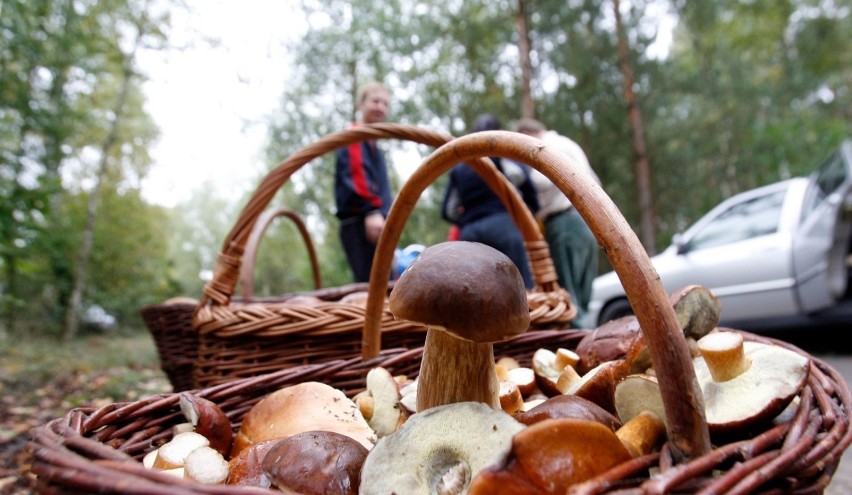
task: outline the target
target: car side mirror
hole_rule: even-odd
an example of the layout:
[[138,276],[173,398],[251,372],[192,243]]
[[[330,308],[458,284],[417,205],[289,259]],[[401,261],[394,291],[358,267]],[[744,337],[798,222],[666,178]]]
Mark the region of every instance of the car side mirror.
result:
[[673,237],[672,242],[676,249],[676,254],[684,254],[687,250],[687,243],[682,233],[676,233]]

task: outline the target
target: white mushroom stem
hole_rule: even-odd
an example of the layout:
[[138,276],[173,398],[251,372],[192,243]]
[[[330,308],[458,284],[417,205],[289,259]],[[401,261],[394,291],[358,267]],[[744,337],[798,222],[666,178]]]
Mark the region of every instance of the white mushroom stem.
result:
[[752,362],[745,356],[744,347],[744,341],[742,335],[736,332],[713,332],[700,339],[698,343],[698,348],[708,367],[712,378],[716,382],[724,382],[737,377],[750,368]]
[[654,452],[662,442],[666,435],[666,428],[662,419],[654,411],[646,410],[635,416],[625,423],[615,432],[617,436],[633,458]]
[[555,370],[560,372],[568,366],[574,367],[579,361],[579,356],[576,352],[563,348],[558,348],[554,356],[553,367]]
[[417,410],[422,411],[437,406],[459,402],[473,401],[483,403],[495,409],[500,409],[499,394],[499,384],[494,365],[493,345],[489,343],[477,343],[457,338],[438,328],[428,327],[418,380],[417,395]]

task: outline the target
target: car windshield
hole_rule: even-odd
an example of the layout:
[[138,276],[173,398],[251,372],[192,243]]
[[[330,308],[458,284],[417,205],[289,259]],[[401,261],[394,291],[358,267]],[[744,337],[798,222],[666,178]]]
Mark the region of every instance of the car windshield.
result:
[[822,201],[841,186],[844,182],[848,180],[847,172],[847,168],[843,161],[842,153],[838,151],[834,154],[817,170],[812,179],[814,187],[809,188],[809,192],[802,211],[802,218],[806,217],[812,211],[817,208]]
[[689,241],[689,250],[702,249],[723,245],[777,232],[782,206],[786,191],[781,190],[763,196],[757,197],[735,204],[723,212],[710,222]]

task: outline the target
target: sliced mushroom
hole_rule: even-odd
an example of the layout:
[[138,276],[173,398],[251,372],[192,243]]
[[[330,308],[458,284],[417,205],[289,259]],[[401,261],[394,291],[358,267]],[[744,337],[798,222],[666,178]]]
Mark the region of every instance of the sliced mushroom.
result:
[[368,372],[366,378],[366,390],[370,398],[371,410],[369,417],[365,416],[369,425],[373,428],[379,438],[395,431],[405,420],[408,415],[401,409],[399,385],[389,371],[381,367],[375,367]]
[[195,449],[204,446],[208,446],[210,442],[207,438],[200,434],[195,432],[184,432],[175,436],[168,442],[162,445],[157,451],[157,455],[153,463],[152,468],[159,470],[169,470],[183,467],[187,456]]
[[188,479],[203,484],[211,485],[216,484],[223,484],[227,479],[229,472],[229,465],[222,453],[210,446],[202,446],[194,450],[187,455],[184,466],[184,476]]
[[441,406],[437,406],[411,416],[397,431],[381,439],[367,456],[362,469],[360,491],[362,495],[465,493],[470,480],[486,467],[503,461],[510,450],[513,436],[524,429],[523,425],[504,412],[478,402],[458,402]]
[[492,343],[509,339],[528,330],[530,319],[526,290],[520,272],[506,255],[489,246],[474,242],[455,241],[436,244],[425,249],[396,282],[389,298],[389,308],[395,317],[423,324],[428,328],[418,381],[417,411],[422,412],[429,408],[454,402],[477,401],[499,409],[499,389]]

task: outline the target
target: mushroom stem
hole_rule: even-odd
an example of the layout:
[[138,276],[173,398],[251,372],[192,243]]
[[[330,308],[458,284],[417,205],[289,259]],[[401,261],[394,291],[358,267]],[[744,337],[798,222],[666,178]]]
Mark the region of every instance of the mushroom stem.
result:
[[493,345],[489,343],[477,343],[457,338],[437,328],[428,327],[418,381],[417,396],[417,410],[422,411],[434,407],[451,403],[473,401],[483,403],[495,409],[500,409],[499,394],[499,384],[494,367]]
[[733,379],[745,372],[750,367],[751,363],[744,353],[744,340],[741,334],[734,332],[714,332],[705,336],[698,341],[698,348],[708,367],[712,379],[716,382],[723,382]]

